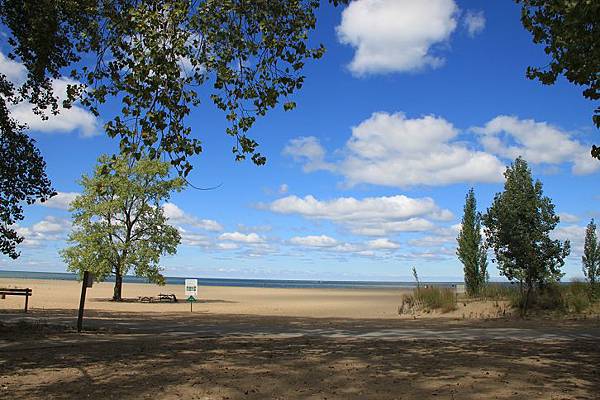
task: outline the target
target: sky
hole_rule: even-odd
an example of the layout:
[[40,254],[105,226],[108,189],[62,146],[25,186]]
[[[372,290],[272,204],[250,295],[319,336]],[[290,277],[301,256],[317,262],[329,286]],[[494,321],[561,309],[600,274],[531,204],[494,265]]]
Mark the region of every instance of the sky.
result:
[[[586,223],[598,216],[600,196],[597,183],[600,164],[589,156],[590,145],[599,138],[591,119],[594,104],[582,98],[581,89],[561,79],[551,87],[525,78],[526,66],[543,66],[549,62],[541,47],[533,44],[529,33],[520,25],[520,8],[511,1],[495,2],[448,0],[355,0],[346,7],[321,6],[316,29],[310,36],[311,44],[323,43],[328,50],[322,59],[307,63],[305,85],[292,99],[298,104],[294,111],[274,110],[258,121],[250,133],[268,160],[266,166],[234,161],[224,116],[209,103],[193,110],[190,120],[194,137],[201,138],[205,152],[193,159],[194,169],[189,178],[195,186],[219,188],[205,191],[189,188],[175,195],[163,206],[171,224],[179,228],[182,240],[176,255],[161,258],[166,276],[275,279],[364,280],[411,280],[411,267],[416,267],[423,280],[462,280],[462,267],[454,252],[466,191],[474,187],[480,212],[485,212],[496,193],[502,190],[504,169],[519,155],[527,160],[562,219],[552,236],[562,240],[571,239],[572,251],[564,268],[565,279],[581,277],[581,257]],[[80,192],[79,177],[91,173],[99,155],[117,151],[117,143],[101,130],[107,116],[95,117],[78,105],[45,122],[37,119],[26,104],[13,108],[14,117],[27,123],[46,161],[48,174],[59,195],[42,205],[27,206],[18,230],[25,238],[19,259],[0,258],[0,268],[7,270],[62,272],[67,269],[58,254],[71,228],[69,202]],[[0,59],[0,70],[16,82],[23,77],[23,66],[4,57],[9,49],[4,45]],[[58,93],[67,83],[66,78],[54,82]],[[492,279],[499,275],[494,263],[488,268]]]

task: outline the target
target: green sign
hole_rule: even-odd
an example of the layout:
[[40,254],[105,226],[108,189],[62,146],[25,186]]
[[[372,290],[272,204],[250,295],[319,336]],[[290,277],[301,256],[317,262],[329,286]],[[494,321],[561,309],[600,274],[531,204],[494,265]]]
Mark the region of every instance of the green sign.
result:
[[189,296],[187,299],[188,302],[195,302],[197,301],[195,297],[193,296]]

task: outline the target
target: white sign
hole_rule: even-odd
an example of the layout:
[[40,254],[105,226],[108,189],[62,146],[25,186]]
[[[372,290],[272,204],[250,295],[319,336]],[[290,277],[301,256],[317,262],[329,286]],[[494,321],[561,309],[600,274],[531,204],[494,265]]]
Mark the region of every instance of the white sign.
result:
[[187,297],[192,296],[196,298],[197,296],[198,288],[197,279],[186,279],[185,282],[185,296]]
[[457,284],[455,287],[456,293],[459,294],[464,294],[466,292],[464,284]]

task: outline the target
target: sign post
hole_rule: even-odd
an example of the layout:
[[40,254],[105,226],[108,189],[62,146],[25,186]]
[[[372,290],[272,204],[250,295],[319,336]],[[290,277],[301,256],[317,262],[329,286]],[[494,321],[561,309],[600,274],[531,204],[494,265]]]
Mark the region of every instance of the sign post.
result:
[[88,271],[84,271],[82,282],[82,288],[78,315],[77,328],[78,333],[82,332],[82,327],[84,310],[86,293],[88,287],[92,287],[93,283],[94,275]]
[[193,312],[193,303],[197,301],[197,296],[198,288],[197,279],[186,279],[185,282],[185,295],[187,298],[187,300],[190,304],[190,312]]

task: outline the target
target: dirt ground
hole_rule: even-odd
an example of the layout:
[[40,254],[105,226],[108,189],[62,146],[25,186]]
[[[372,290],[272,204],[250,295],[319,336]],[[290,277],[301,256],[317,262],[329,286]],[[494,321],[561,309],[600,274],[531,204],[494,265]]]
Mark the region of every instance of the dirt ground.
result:
[[91,331],[81,334],[44,327],[31,321],[56,321],[73,317],[71,310],[30,314],[29,326],[15,327],[16,314],[0,314],[4,327],[0,332],[0,398],[17,399],[367,399],[600,399],[600,325],[597,320],[573,321],[529,321],[507,320],[478,321],[434,320],[359,320],[241,316],[171,314],[141,315],[132,314],[90,313],[87,323]]

